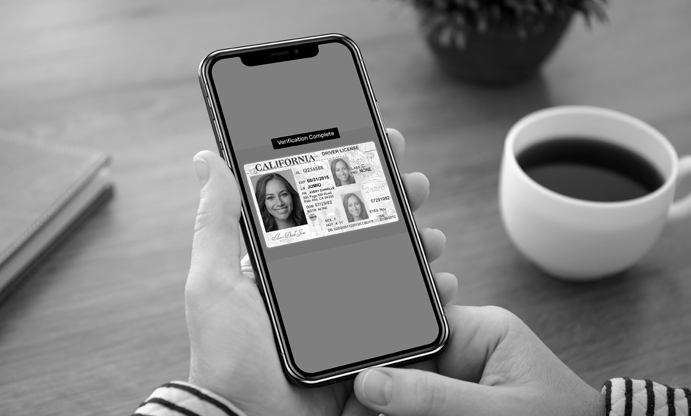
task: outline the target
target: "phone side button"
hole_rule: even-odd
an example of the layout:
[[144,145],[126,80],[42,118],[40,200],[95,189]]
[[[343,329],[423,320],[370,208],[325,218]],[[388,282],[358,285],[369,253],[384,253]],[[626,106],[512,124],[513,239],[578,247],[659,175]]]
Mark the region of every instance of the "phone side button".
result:
[[208,95],[206,97],[206,102],[209,113],[211,116],[212,120],[215,120],[215,116],[213,111],[213,107],[210,99]]

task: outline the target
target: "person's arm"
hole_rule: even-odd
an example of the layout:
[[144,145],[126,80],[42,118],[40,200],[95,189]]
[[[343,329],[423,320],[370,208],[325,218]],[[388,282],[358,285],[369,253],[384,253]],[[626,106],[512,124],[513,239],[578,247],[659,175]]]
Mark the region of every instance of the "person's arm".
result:
[[220,395],[185,382],[174,381],[165,384],[156,389],[137,409],[132,416],[177,416],[181,415],[190,416],[247,416],[241,410]]
[[605,399],[606,416],[644,416],[691,415],[691,391],[687,388],[672,387],[649,380],[636,380],[625,377],[623,378],[615,378],[607,381],[602,388],[601,392]]

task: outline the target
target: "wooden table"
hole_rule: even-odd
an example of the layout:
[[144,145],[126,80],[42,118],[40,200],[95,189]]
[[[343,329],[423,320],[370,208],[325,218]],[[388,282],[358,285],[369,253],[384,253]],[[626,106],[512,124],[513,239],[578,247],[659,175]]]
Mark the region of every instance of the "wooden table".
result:
[[327,32],[347,33],[361,46],[387,126],[396,126],[409,139],[403,169],[424,171],[432,183],[430,200],[417,214],[419,225],[443,229],[448,238],[447,255],[434,264],[434,269],[452,271],[460,280],[457,304],[500,305],[519,315],[567,365],[594,387],[613,376],[644,377],[671,384],[691,386],[691,221],[665,231],[655,249],[639,264],[621,276],[591,284],[568,284],[549,278],[534,269],[511,245],[501,223],[497,199],[498,171],[504,134],[520,116],[551,105],[584,104],[610,107],[642,118],[666,134],[682,155],[691,153],[691,8],[687,0],[630,0],[611,3],[609,24],[587,29],[580,18],[544,70],[542,76],[519,86],[502,89],[463,85],[443,76],[419,35],[413,11],[392,0],[215,1],[149,0],[106,1],[102,0],[5,0],[0,10],[0,129],[69,144],[105,150],[113,156],[112,175],[117,185],[116,197],[67,240],[0,307],[0,415],[126,415],[161,382],[187,377],[188,349],[183,297],[199,188],[190,159],[198,150],[215,146],[196,78],[198,62],[209,52],[219,48]]

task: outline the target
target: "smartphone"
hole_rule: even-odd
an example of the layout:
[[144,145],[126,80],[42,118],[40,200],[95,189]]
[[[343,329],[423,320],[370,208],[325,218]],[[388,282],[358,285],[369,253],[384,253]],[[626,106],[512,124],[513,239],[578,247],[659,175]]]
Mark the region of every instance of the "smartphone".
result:
[[448,337],[447,323],[369,80],[358,46],[349,38],[338,33],[214,51],[202,61],[198,74],[220,153],[234,173],[242,195],[242,230],[258,284],[273,326],[275,340],[285,374],[290,381],[301,386],[317,386],[350,378],[367,367],[391,365],[401,366],[430,358],[441,351]]

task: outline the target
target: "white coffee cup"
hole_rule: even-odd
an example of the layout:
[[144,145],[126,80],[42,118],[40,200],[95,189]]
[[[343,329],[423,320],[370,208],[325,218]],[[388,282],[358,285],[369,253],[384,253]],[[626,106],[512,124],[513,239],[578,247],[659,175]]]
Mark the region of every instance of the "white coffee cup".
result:
[[[691,217],[691,194],[673,202],[677,182],[691,175],[691,157],[687,156],[679,160],[676,151],[667,139],[653,127],[631,116],[613,110],[584,106],[561,106],[538,111],[519,120],[509,131],[505,143],[501,169],[499,198],[503,221],[509,236],[519,251],[547,274],[566,280],[590,280],[616,274],[629,268],[644,256],[654,245],[667,222]],[[664,179],[663,185],[653,192],[638,198],[616,202],[596,202],[569,197],[553,191],[537,183],[522,170],[517,161],[517,156],[530,145],[568,137],[590,138],[621,146],[641,156],[655,167]]]

